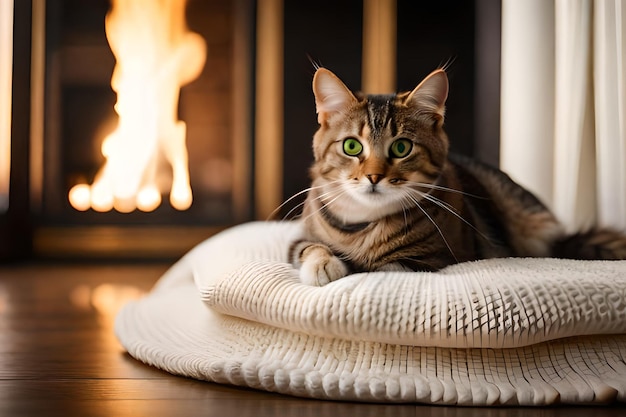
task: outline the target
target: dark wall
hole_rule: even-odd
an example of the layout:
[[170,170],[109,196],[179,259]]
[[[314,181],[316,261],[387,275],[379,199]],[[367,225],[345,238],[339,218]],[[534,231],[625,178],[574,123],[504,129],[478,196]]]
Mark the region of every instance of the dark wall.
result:
[[453,152],[469,155],[473,155],[474,101],[474,3],[470,1],[443,0],[426,2],[419,2],[407,0],[398,0],[397,66],[398,88],[401,92],[416,87],[422,79],[435,69],[443,65],[447,66],[450,88],[446,108],[445,128],[448,134]]
[[8,209],[4,212],[0,212],[0,261],[27,258],[32,250],[32,225],[30,217],[30,202],[28,190],[29,184],[29,170],[30,106],[30,77],[31,7],[30,2],[20,1],[14,3],[14,22],[15,28],[13,40],[13,52],[14,50],[12,90],[21,92],[12,96],[11,146],[11,156],[9,202]]
[[495,167],[499,167],[500,137],[500,97],[501,61],[501,0],[475,0],[476,8],[475,64],[475,102],[474,157]]
[[[285,1],[285,11],[284,72],[285,80],[284,171],[285,177],[283,193],[286,199],[309,186],[308,168],[313,161],[312,150],[312,137],[318,126],[311,84],[315,69],[312,61],[331,70],[341,78],[349,88],[359,89],[361,85],[361,72],[362,0],[339,1],[333,0],[319,0],[315,2]],[[293,206],[286,206],[287,211]]]
[[[308,55],[317,63],[332,70],[352,89],[359,89],[361,85],[362,37],[362,0],[341,1],[331,0],[321,0],[314,2],[285,1],[285,110],[284,199],[288,198],[309,186],[308,169],[312,161],[311,141],[317,125],[311,82],[314,71]],[[474,2],[445,0],[436,2],[419,2],[408,0],[398,0],[397,65],[397,86],[399,91],[412,90],[429,72],[447,63],[450,80],[450,94],[447,106],[447,119],[446,126],[455,152],[471,155],[473,151],[474,113]],[[286,213],[294,204],[286,206]]]

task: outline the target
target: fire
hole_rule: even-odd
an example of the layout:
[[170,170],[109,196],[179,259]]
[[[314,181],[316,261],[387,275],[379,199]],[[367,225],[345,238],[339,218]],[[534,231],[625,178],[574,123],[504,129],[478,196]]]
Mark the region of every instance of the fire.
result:
[[206,61],[206,45],[201,36],[188,30],[185,20],[185,0],[112,0],[112,8],[105,20],[106,36],[117,62],[110,83],[117,96],[117,101],[114,108],[119,117],[116,130],[103,140],[101,151],[105,160],[92,185],[78,184],[71,189],[68,196],[71,204],[77,210],[109,211],[113,209],[122,212],[155,210],[161,203],[163,188],[162,173],[157,169],[161,155],[172,167],[172,180],[169,192],[170,205],[179,210],[186,210],[192,205],[192,191],[190,186],[186,143],[186,124],[177,117],[178,100],[181,87],[198,77]]

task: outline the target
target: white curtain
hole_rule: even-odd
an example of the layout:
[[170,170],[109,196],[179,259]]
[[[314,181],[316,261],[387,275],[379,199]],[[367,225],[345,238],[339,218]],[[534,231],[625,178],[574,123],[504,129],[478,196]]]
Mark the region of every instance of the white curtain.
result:
[[595,224],[626,230],[626,72],[626,7],[621,0],[502,0],[502,77],[501,168],[540,197],[571,230],[585,228]]

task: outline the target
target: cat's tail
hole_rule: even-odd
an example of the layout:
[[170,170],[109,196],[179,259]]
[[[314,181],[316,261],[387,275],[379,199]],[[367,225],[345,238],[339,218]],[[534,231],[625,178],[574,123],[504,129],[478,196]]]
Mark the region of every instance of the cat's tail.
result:
[[553,256],[559,258],[575,259],[594,260],[626,260],[626,234],[620,232],[612,229],[604,228],[599,228],[566,236],[556,241],[553,246]]

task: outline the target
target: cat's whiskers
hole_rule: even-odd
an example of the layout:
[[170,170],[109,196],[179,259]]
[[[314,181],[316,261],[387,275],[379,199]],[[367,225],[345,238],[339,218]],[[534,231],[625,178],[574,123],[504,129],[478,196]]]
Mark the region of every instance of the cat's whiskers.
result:
[[[314,199],[319,201],[321,204],[320,210],[325,206],[337,200],[345,191],[338,189],[333,189],[315,197]],[[293,208],[287,213],[283,219],[288,218],[291,213],[306,204],[306,199]],[[332,200],[326,204],[324,201],[324,199],[329,196],[332,196]],[[324,187],[324,185],[320,186],[314,188],[317,188],[315,189]],[[299,218],[302,216],[300,215],[294,217],[294,218]],[[333,182],[338,182],[337,180]],[[325,185],[332,184],[330,183]]]
[[[438,224],[434,220],[428,213],[421,205],[417,199],[407,190],[403,190],[408,200],[413,202],[415,206],[419,208],[422,212],[436,228],[444,243],[457,263],[459,261]],[[418,191],[416,190],[410,190],[413,191]]]
[[[290,197],[281,204],[268,215],[266,221],[272,218],[287,204],[296,198],[313,190],[321,189],[328,185],[331,185],[342,181],[340,180],[336,180],[328,183],[317,186],[312,186],[298,192]],[[285,220],[291,212],[292,213],[295,209],[305,204],[302,202],[292,209],[289,212],[286,216],[284,216],[282,220]]]
[[410,211],[411,206],[405,204],[405,200],[401,198],[400,203],[404,219],[405,226],[404,227],[404,236],[406,237],[408,233],[408,224],[407,211]]
[[[469,193],[459,190],[435,184],[418,182],[412,181],[405,181],[412,187],[418,187],[425,188],[429,189],[428,193],[424,193],[429,195],[431,191],[435,190],[459,194],[479,199],[485,199],[485,197],[480,196]],[[415,190],[418,191],[420,190]]]
[[[344,195],[347,191],[340,189],[334,189],[320,195],[314,198],[320,202],[320,206],[306,217],[302,220],[305,221],[312,216],[317,214],[336,201]],[[332,196],[330,201],[324,201],[323,199],[329,196]]]
[[290,217],[294,212],[298,210],[306,204],[306,200],[299,203],[291,209],[285,214],[281,220],[282,221],[286,221],[292,219],[297,219],[302,215],[300,214],[295,215],[293,216],[295,217],[291,218]]
[[460,219],[466,222],[466,224],[470,225],[466,220],[462,218],[457,209],[453,206],[445,201],[440,199],[441,198],[436,197],[429,193],[425,193],[418,190],[409,190],[412,192],[416,193],[419,197],[429,201],[448,211]]
[[413,189],[409,190],[417,194],[422,198],[429,201],[452,214],[476,232],[480,236],[488,242],[493,243],[491,239],[480,231],[477,227],[461,216],[458,212],[453,206],[446,202],[436,197],[431,194],[422,192],[418,190]]
[[[306,198],[305,200],[298,204],[294,207],[283,217],[283,221],[287,219],[293,212],[306,204]],[[334,190],[332,190],[321,194],[315,197],[314,199],[323,202],[323,200],[322,199],[329,195],[333,194]],[[333,181],[333,182],[326,184],[314,187],[312,187],[304,191],[310,191],[315,189],[319,189],[324,187],[327,185],[331,185],[339,181]],[[300,217],[300,215],[296,216],[294,216],[294,220]],[[300,194],[303,192],[299,193]]]

